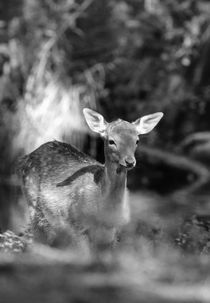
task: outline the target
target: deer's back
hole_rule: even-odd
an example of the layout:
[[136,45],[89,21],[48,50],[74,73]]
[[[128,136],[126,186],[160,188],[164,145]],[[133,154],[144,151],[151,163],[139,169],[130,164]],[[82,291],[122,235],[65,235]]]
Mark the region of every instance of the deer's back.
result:
[[44,144],[31,153],[22,158],[19,163],[18,168],[19,174],[24,181],[29,176],[35,180],[39,181],[47,186],[48,183],[52,185],[56,185],[75,173],[77,171],[84,167],[92,165],[102,165],[78,150],[74,147],[72,145],[56,141],[52,141]]
[[69,144],[53,141],[44,144],[30,154],[25,156],[19,163],[19,175],[22,180],[22,187],[29,205],[37,206],[38,200],[42,201],[42,209],[45,205],[54,212],[59,210],[66,209],[75,201],[82,203],[83,201],[87,201],[86,197],[87,193],[91,195],[90,201],[98,191],[97,183],[94,179],[95,171],[99,169],[99,172],[103,171],[103,166],[99,163],[81,152]]

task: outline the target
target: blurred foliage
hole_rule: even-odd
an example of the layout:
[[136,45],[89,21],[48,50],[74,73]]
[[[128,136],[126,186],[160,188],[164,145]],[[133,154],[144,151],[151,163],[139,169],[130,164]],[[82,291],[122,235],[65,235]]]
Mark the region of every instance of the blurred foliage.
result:
[[[170,149],[188,134],[209,128],[209,58],[209,18],[210,6],[208,1],[200,1],[188,0],[184,1],[136,0],[113,1],[91,0],[34,1],[22,1],[17,2],[9,1],[0,5],[1,26],[2,40],[0,47],[1,72],[5,75],[5,65],[9,66],[9,77],[16,77],[12,83],[13,94],[9,97],[15,103],[19,95],[24,96],[24,90],[31,70],[41,61],[43,65],[43,73],[53,73],[64,83],[70,79],[74,84],[83,83],[94,86],[97,91],[98,105],[108,118],[112,119],[120,116],[129,120],[135,119],[139,115],[161,110],[166,114],[157,133],[150,137],[151,144],[155,142]],[[3,87],[1,101],[9,106],[12,101],[8,100],[8,85],[0,83]]]
[[161,124],[163,129],[157,131],[161,137],[161,145],[172,147],[186,135],[195,131],[209,128],[208,115],[208,92],[209,88],[208,61],[207,51],[209,40],[209,13],[210,7],[207,1],[160,1],[156,0],[152,1],[119,1],[114,6],[115,19],[118,24],[118,35],[119,54],[108,70],[107,75],[106,87],[108,91],[107,97],[101,100],[108,113],[115,117],[120,114],[126,118],[135,119],[137,113],[143,114],[158,110],[162,110],[166,114]]
[[9,252],[16,252],[14,253],[24,252],[24,249],[25,251],[28,245],[29,247],[31,240],[31,239],[29,235],[23,237],[23,235],[19,236],[18,236],[11,231],[6,231],[5,233],[1,234],[0,235],[0,250],[8,253]]

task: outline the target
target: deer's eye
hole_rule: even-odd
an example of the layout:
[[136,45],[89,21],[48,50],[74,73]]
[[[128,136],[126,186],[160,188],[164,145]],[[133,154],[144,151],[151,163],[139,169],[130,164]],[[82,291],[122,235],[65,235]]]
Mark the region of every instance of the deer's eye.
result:
[[138,145],[139,141],[138,139],[136,142],[136,145]]
[[109,140],[109,145],[116,145],[115,141],[113,140]]

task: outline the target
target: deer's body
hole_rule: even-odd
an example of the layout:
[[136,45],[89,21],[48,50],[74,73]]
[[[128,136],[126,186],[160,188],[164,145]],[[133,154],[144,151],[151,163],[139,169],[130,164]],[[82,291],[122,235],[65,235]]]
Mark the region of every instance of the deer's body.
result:
[[[67,234],[69,237],[68,241],[76,241],[81,236],[88,235],[91,242],[97,245],[109,245],[115,240],[116,232],[129,221],[130,216],[126,185],[127,177],[127,170],[135,165],[135,161],[134,154],[139,133],[137,125],[121,120],[116,121],[109,124],[105,121],[101,115],[88,109],[84,113],[88,124],[92,130],[100,133],[105,139],[105,165],[101,164],[82,153],[70,145],[56,141],[46,143],[22,159],[19,166],[19,174],[22,180],[22,185],[29,207],[32,226],[34,235],[37,240],[52,243]],[[154,123],[152,129],[157,123],[157,115]]]

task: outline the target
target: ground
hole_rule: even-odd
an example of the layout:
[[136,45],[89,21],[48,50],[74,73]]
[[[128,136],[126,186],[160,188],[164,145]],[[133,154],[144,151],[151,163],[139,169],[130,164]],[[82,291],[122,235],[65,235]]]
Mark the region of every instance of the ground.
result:
[[210,265],[208,221],[204,215],[208,206],[208,197],[192,197],[177,195],[161,197],[159,195],[144,192],[132,193],[132,222],[122,233],[119,239],[118,247],[109,259],[104,256],[98,261],[92,256],[83,255],[70,249],[60,250],[34,244],[29,234],[18,236],[11,232],[3,233],[0,238],[1,253],[0,258],[0,303],[20,302],[43,302],[47,303],[72,302],[80,303],[85,302],[141,302],[145,303],[210,302]]

